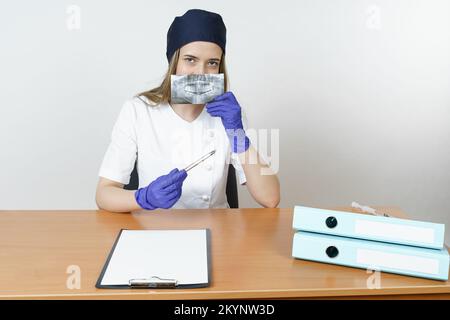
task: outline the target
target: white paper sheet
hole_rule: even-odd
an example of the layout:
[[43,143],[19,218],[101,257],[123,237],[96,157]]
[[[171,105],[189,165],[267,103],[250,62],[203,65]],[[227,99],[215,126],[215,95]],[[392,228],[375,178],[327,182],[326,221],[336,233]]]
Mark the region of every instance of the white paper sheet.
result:
[[154,276],[166,279],[176,279],[179,285],[200,284],[208,283],[208,263],[207,240],[207,230],[123,230],[103,277],[100,285],[128,285],[130,279],[148,279]]

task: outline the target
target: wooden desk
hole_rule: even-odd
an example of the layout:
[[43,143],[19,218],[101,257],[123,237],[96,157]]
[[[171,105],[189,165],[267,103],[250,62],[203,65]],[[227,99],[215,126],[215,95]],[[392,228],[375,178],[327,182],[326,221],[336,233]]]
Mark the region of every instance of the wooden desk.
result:
[[[120,214],[101,211],[0,211],[0,298],[16,299],[181,299],[277,298],[378,298],[387,296],[391,298],[450,298],[450,283],[382,273],[380,289],[367,289],[367,280],[371,275],[365,270],[330,265],[293,259],[291,253],[293,234],[292,227],[292,209],[216,209],[212,210],[170,210],[163,212],[137,212],[130,214]],[[212,251],[212,286],[200,289],[127,290],[95,289],[95,283],[116,237],[121,228],[132,229],[167,229],[210,228]],[[72,264],[81,268],[81,289],[67,289],[66,282],[69,276],[66,271]],[[401,210],[384,208],[390,213],[402,216]]]

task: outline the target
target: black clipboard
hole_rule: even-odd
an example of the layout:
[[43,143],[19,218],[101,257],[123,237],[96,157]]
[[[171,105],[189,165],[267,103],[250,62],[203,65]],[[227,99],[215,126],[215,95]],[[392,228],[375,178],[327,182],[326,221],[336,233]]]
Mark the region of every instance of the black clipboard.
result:
[[[137,283],[134,285],[131,284],[127,285],[101,285],[105,273],[107,269],[116,247],[124,230],[130,230],[128,229],[121,229],[116,239],[104,265],[97,281],[95,287],[99,289],[172,289],[181,288],[179,289],[188,288],[202,288],[210,286],[211,278],[211,233],[209,228],[201,229],[206,231],[206,241],[207,259],[208,281],[207,283],[189,284],[177,284],[175,279],[162,279],[157,277],[153,277],[163,281],[152,281]],[[151,229],[150,231],[167,231],[160,229]],[[178,229],[174,230],[169,231],[177,231]],[[194,230],[193,228],[188,230]],[[164,281],[169,280],[171,281]]]

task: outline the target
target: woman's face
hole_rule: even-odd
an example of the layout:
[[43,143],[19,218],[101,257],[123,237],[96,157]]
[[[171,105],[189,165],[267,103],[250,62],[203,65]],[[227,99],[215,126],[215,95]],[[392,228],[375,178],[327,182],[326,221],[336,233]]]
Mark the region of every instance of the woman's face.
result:
[[187,44],[181,48],[176,71],[176,75],[201,74],[215,74],[219,73],[219,67],[222,54],[222,49],[216,44],[211,42],[198,41]]

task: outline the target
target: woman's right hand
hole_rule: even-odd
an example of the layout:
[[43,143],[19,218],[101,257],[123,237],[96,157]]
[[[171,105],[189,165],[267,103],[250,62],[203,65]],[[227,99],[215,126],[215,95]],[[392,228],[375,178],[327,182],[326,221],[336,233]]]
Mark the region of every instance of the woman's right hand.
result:
[[187,175],[186,171],[184,170],[173,169],[170,173],[159,177],[147,186],[139,189],[135,193],[135,199],[141,208],[149,210],[153,210],[158,208],[167,209],[171,208],[179,199],[182,193],[182,185]]

